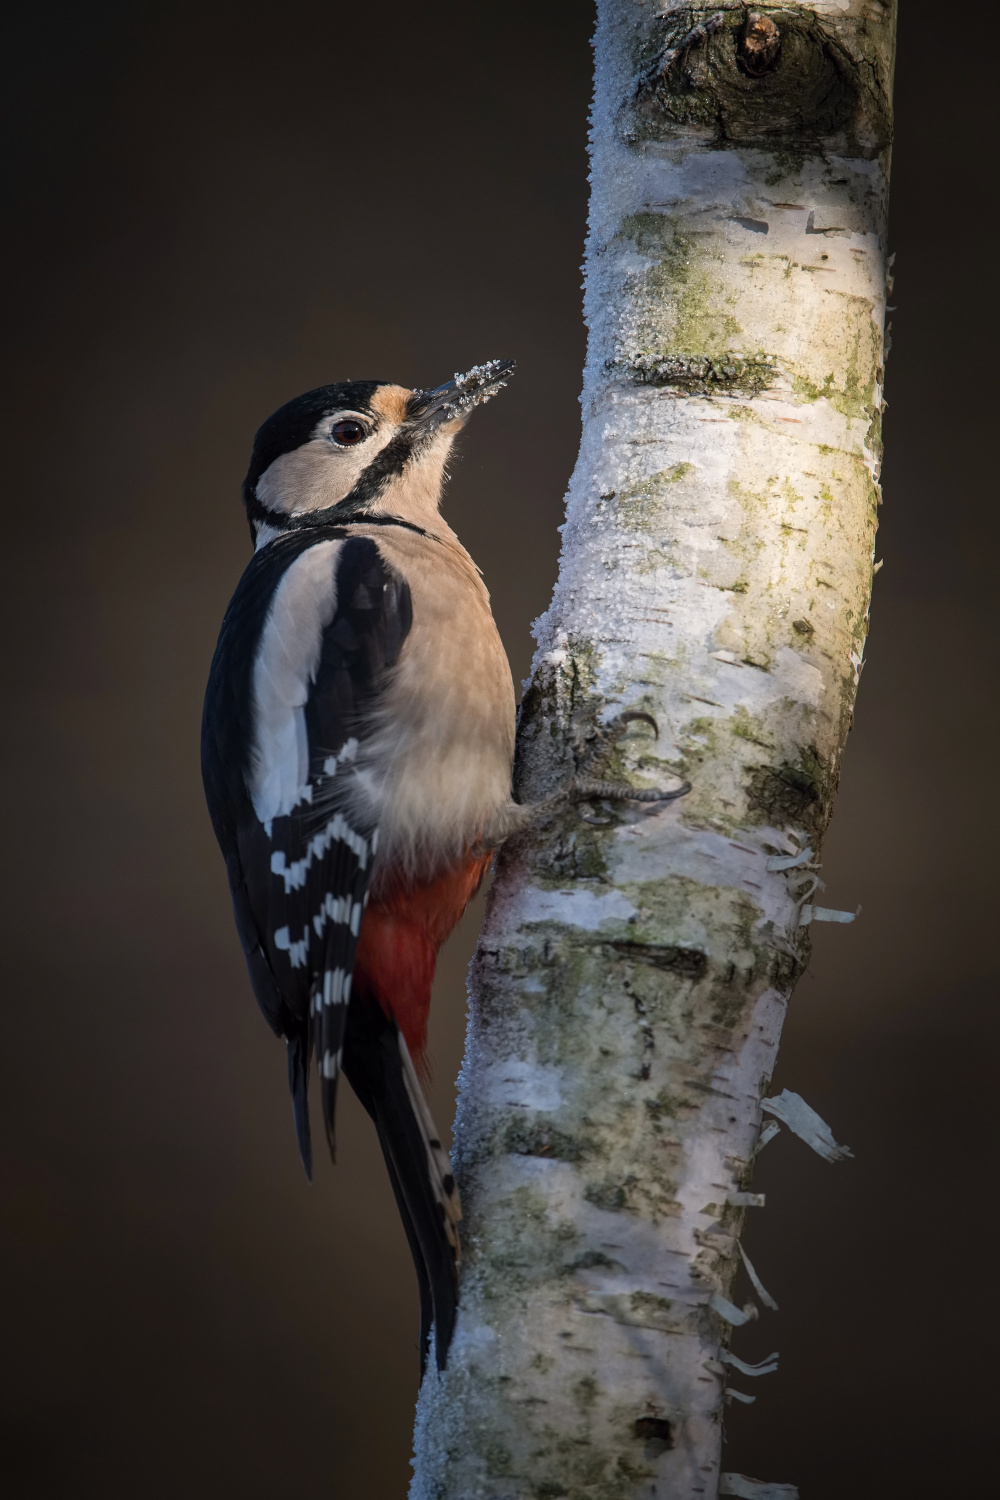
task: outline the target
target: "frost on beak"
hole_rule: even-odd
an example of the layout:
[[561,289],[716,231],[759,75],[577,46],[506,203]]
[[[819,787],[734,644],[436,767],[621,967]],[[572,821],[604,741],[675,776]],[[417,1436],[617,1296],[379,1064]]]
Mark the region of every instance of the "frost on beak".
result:
[[464,374],[456,374],[452,380],[434,389],[414,391],[408,403],[412,419],[421,427],[432,429],[456,419],[464,421],[476,406],[483,404],[506,385],[515,368],[515,360],[492,360],[476,366]]

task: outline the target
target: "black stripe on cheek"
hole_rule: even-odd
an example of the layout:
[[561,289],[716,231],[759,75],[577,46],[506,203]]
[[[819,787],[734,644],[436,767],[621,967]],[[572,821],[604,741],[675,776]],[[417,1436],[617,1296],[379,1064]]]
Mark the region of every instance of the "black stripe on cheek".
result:
[[350,493],[332,509],[340,516],[349,516],[362,513],[367,506],[382,495],[392,479],[400,477],[413,454],[417,435],[405,429],[395,435],[366,468]]

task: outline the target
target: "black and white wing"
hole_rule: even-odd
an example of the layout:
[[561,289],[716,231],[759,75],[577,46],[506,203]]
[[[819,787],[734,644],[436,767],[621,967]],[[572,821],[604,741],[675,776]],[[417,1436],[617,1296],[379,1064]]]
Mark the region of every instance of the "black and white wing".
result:
[[307,1172],[312,1172],[307,1090],[310,1055],[317,1051],[325,1126],[332,1148],[335,1096],[342,1055],[355,954],[377,838],[374,821],[363,827],[346,817],[339,793],[351,771],[365,727],[411,625],[409,588],[386,565],[374,541],[332,529],[276,538],[253,557],[228,608],[211,669],[203,717],[202,764],[209,809],[227,866],[237,925],[257,1000],[274,1031],[287,1039],[290,1084],[300,1150]]

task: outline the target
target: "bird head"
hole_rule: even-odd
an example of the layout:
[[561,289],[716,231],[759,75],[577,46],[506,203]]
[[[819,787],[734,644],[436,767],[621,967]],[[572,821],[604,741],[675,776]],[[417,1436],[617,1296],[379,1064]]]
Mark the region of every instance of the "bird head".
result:
[[472,412],[505,385],[514,368],[514,361],[492,360],[431,390],[413,389],[376,381],[343,382],[314,389],[280,407],[258,430],[242,495],[256,546],[283,532],[382,515],[394,515],[417,525],[432,524],[437,515],[448,455],[454,438]]

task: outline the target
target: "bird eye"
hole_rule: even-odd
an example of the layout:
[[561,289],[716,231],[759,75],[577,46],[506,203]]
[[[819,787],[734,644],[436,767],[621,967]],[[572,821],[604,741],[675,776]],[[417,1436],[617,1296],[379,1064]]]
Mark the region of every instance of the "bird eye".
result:
[[367,435],[367,429],[361,422],[355,419],[348,418],[337,422],[331,427],[330,438],[339,446],[353,446],[364,440]]

